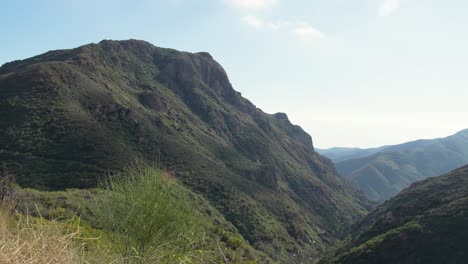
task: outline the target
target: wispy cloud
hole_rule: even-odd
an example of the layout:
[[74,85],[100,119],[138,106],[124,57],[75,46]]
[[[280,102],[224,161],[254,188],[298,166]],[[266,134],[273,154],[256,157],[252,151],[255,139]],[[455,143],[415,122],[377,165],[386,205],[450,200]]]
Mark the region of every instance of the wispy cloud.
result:
[[231,6],[236,7],[247,9],[263,9],[271,7],[277,4],[279,0],[224,0],[224,3]]
[[302,40],[311,41],[323,39],[325,36],[324,34],[315,28],[310,25],[306,23],[300,23],[293,29],[293,33]]
[[264,21],[255,16],[251,15],[247,15],[242,18],[242,20],[248,24],[250,26],[256,29],[262,29],[264,26]]
[[292,21],[269,21],[253,15],[247,15],[241,19],[249,26],[257,30],[264,30],[277,31],[281,30],[290,32],[296,37],[302,40],[308,41],[312,41],[319,40],[325,38],[325,34],[320,31],[308,23],[304,22]]
[[247,16],[242,17],[242,20],[250,26],[254,28],[259,30],[262,29],[267,29],[275,31],[278,30],[284,26],[284,23],[278,22],[273,22],[265,20],[262,19],[256,16],[251,15],[247,15]]
[[392,14],[397,10],[399,9],[400,5],[400,0],[383,0],[379,7],[379,15],[382,16],[388,16]]

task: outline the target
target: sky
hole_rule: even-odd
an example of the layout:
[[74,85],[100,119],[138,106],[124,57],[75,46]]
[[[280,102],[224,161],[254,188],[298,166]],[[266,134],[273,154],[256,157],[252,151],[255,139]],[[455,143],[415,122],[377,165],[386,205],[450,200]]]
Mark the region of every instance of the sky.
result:
[[292,122],[299,125],[312,136],[316,147],[371,147],[400,143],[416,139],[444,137],[468,127],[468,35],[466,31],[468,24],[468,1],[452,0],[219,0],[84,0],[77,1],[46,0],[0,0],[0,64],[17,59],[24,59],[50,50],[71,48],[105,39],[142,39],[159,46],[192,52],[207,51],[225,68],[235,89],[267,113],[285,112]]

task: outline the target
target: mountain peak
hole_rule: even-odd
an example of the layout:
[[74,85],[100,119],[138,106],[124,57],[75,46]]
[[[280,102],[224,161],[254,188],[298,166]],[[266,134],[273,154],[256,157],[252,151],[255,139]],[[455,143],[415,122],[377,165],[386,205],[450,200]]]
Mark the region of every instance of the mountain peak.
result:
[[195,53],[195,54],[210,60],[214,60],[214,59],[210,53],[206,52],[199,52]]
[[138,45],[155,47],[154,45],[147,41],[143,40],[133,39],[121,40],[103,39],[97,44],[115,43],[123,44],[127,43],[133,45]]
[[285,120],[289,121],[289,119],[286,113],[279,112],[275,114],[274,113],[274,117],[281,120]]

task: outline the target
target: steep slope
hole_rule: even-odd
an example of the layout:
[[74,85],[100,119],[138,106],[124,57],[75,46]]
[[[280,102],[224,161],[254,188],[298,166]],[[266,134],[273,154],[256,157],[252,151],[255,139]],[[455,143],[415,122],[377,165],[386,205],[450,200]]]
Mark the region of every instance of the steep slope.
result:
[[384,150],[387,146],[383,146],[381,147],[364,149],[358,148],[353,148],[337,147],[326,149],[315,149],[317,152],[329,158],[334,162],[336,163],[342,161],[370,156],[371,155]]
[[371,213],[361,222],[356,226],[354,235],[351,243],[336,251],[334,255],[325,258],[319,263],[449,263],[466,263],[468,256],[468,165],[445,175],[415,183],[409,188],[404,190],[400,194],[388,201]]
[[321,255],[336,242],[341,230],[366,213],[366,200],[357,189],[337,174],[332,162],[313,151],[312,138],[298,126],[292,125],[285,114],[265,114],[233,89],[223,68],[206,53],[194,54],[159,48],[142,41],[130,40],[126,41],[104,41],[70,50],[52,51],[30,59],[5,64],[0,69],[0,160],[18,175],[19,185],[43,189],[85,188],[94,186],[107,171],[119,169],[136,158],[157,163],[172,171],[186,186],[201,194],[230,221],[253,246],[277,260],[294,262],[304,258],[314,258]]
[[377,153],[363,158],[348,160],[336,163],[338,171],[344,176],[349,179],[362,189],[369,199],[380,201],[385,200],[395,195],[400,191],[416,181],[443,174],[468,163],[468,129],[446,138],[430,140],[420,140],[399,145],[389,146]]

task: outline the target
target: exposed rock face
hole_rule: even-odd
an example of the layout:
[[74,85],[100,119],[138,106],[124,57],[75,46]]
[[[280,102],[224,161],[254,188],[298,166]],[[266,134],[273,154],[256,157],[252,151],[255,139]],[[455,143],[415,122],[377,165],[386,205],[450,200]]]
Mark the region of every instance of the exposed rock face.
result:
[[4,65],[0,69],[0,135],[0,159],[15,169],[21,185],[39,188],[59,189],[73,187],[85,188],[94,186],[107,170],[116,170],[138,157],[176,171],[176,176],[190,188],[206,197],[240,232],[252,245],[278,260],[295,262],[319,256],[337,242],[340,231],[365,214],[367,201],[350,183],[338,176],[330,161],[314,152],[311,137],[298,126],[292,125],[285,114],[270,115],[262,112],[233,89],[223,68],[206,53],[194,54],[159,48],[143,41],[131,40],[127,41],[104,41],[70,50],[52,51],[33,58]]
[[309,146],[312,150],[314,149],[313,144],[312,137],[303,130],[300,126],[294,125],[290,122],[288,116],[284,113],[277,113],[273,116],[280,121],[283,126],[283,129],[287,132],[290,137],[300,142],[305,146]]

